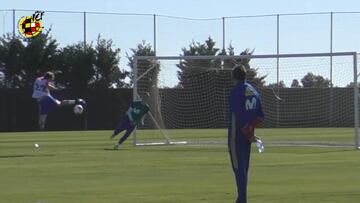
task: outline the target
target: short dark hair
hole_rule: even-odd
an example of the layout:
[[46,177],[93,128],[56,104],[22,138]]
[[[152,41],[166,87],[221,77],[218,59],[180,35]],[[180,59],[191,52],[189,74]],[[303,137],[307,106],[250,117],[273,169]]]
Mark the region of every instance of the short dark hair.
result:
[[44,74],[44,78],[50,80],[54,80],[54,73],[53,73],[49,71]]
[[244,81],[246,78],[246,73],[247,73],[246,69],[243,65],[239,64],[240,65],[237,65],[233,68],[232,73],[233,80],[234,79],[238,81]]

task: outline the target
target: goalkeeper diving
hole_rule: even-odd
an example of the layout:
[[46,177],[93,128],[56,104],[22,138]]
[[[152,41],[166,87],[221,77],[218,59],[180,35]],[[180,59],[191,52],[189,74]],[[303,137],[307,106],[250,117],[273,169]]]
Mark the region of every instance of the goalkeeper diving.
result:
[[125,114],[111,136],[111,139],[115,138],[118,134],[125,130],[127,131],[125,133],[114,146],[113,149],[115,150],[119,149],[119,147],[130,135],[137,125],[141,123],[143,126],[144,124],[144,120],[145,116],[149,111],[149,107],[145,102],[141,100],[137,100],[137,101],[132,102],[129,107]]

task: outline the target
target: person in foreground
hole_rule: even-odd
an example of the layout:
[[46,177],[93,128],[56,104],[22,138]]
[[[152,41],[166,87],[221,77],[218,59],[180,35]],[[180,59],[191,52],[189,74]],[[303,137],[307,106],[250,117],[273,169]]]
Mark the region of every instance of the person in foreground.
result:
[[70,100],[64,100],[60,101],[53,97],[50,93],[50,91],[55,90],[59,90],[54,84],[54,80],[55,78],[54,73],[50,72],[46,72],[43,76],[36,78],[36,79],[33,86],[33,91],[32,98],[36,99],[37,102],[39,106],[39,111],[38,126],[39,130],[44,130],[47,118],[48,115],[52,108],[57,107],[74,105],[79,104],[86,106],[86,102],[82,99]]
[[130,106],[123,117],[121,121],[114,131],[110,138],[112,139],[116,136],[121,132],[125,130],[126,130],[125,134],[120,138],[118,142],[114,145],[113,150],[117,150],[122,143],[127,139],[135,128],[139,123],[144,124],[144,120],[145,116],[149,111],[149,106],[144,102],[140,100],[131,103]]
[[236,65],[232,72],[232,76],[236,83],[230,92],[229,103],[229,114],[228,137],[228,144],[231,162],[235,176],[237,187],[238,195],[236,203],[247,203],[247,188],[249,164],[250,160],[251,143],[261,140],[255,135],[255,128],[261,124],[264,118],[260,96],[253,86],[246,82],[246,71],[245,67],[241,65]]

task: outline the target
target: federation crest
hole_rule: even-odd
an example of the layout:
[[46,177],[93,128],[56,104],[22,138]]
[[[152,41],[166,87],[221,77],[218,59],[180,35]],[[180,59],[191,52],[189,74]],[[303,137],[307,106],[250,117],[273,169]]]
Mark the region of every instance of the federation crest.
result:
[[37,11],[31,16],[25,16],[20,19],[18,25],[18,27],[20,34],[27,38],[31,38],[36,36],[40,34],[41,33],[43,28],[42,23],[42,17],[44,13],[43,11]]
[[250,96],[254,96],[255,94],[253,89],[248,87],[245,89],[245,95],[246,97]]

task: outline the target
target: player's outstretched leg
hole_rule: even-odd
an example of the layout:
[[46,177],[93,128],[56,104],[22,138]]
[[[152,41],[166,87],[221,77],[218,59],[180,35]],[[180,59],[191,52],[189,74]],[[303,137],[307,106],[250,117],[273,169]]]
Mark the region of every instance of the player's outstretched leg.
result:
[[80,104],[81,105],[84,107],[86,107],[86,103],[87,104],[85,100],[78,98],[80,99],[72,100],[62,100],[61,102],[61,106],[67,106]]
[[[126,117],[123,118],[119,124],[115,129],[112,135],[111,135],[110,139],[114,139],[120,132],[124,131],[127,127],[127,125],[125,124],[127,124],[126,120],[128,120],[127,116],[125,115]],[[119,144],[117,143],[116,143],[113,148],[115,150],[117,150],[119,148]]]
[[127,128],[126,132],[119,140],[114,146],[114,150],[117,150],[122,143],[128,139],[128,138],[131,134],[135,127],[136,126],[132,126],[128,128]]
[[67,106],[74,105],[75,104],[75,100],[62,100],[61,103],[60,107],[61,106]]
[[110,138],[111,139],[113,139],[120,133],[124,130],[126,129],[125,122],[124,123],[125,119],[123,119],[118,125],[115,129],[113,133]]
[[119,139],[118,144],[119,145],[121,145],[126,139],[127,141],[127,139],[130,135],[132,132],[134,128],[130,128],[128,129],[127,129],[126,133]]
[[128,129],[132,126],[133,126],[130,121],[127,115],[124,115],[124,116],[121,120],[118,125],[115,129],[113,133],[110,138],[112,139],[116,136],[121,132]]
[[125,130],[126,130],[126,133],[121,137],[117,143],[116,145],[115,143],[114,149],[118,149],[119,145],[123,143],[130,135],[133,130],[134,130],[135,126],[136,125],[133,125],[127,116],[120,122],[120,123],[118,127],[115,130],[111,138],[113,138],[121,132]]

